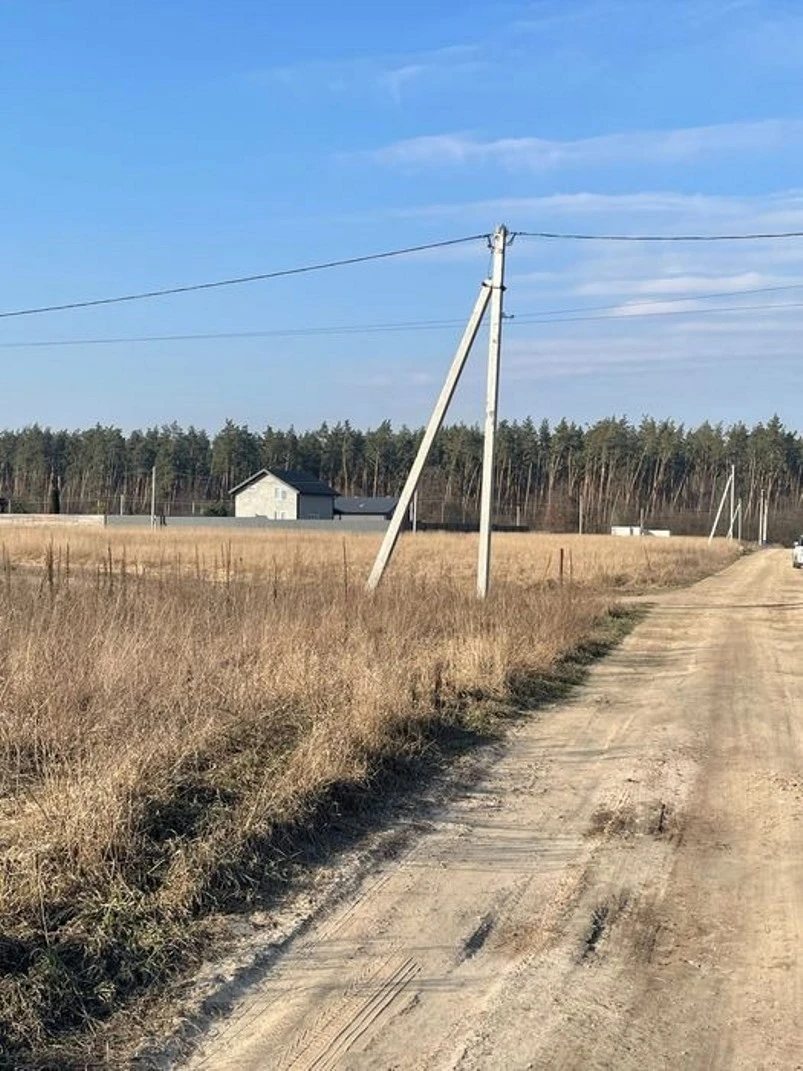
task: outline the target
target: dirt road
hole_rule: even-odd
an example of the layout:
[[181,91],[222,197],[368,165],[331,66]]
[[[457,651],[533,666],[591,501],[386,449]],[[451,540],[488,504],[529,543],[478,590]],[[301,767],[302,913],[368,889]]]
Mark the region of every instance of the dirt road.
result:
[[803,1059],[803,574],[792,569],[788,552],[758,553],[688,590],[664,596],[621,647],[597,666],[575,698],[517,727],[483,779],[464,797],[451,802],[409,850],[375,870],[352,899],[316,920],[287,948],[269,975],[209,1037],[191,1066],[236,1071],[323,1071],[327,1069],[415,1069],[634,1068],[801,1068]]

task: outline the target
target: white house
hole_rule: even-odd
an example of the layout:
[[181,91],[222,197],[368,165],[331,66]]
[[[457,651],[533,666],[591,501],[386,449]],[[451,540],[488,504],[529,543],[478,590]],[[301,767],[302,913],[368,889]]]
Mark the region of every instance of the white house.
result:
[[230,494],[234,497],[236,517],[264,517],[275,520],[333,519],[335,491],[324,482],[304,472],[282,469],[262,469],[249,477],[231,490]]

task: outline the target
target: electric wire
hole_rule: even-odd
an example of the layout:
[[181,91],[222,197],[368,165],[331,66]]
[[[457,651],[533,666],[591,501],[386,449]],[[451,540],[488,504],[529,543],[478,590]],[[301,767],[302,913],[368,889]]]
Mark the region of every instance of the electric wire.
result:
[[[87,346],[185,341],[195,341],[351,335],[449,329],[462,324],[465,320],[454,318],[296,328],[291,327],[261,330],[86,338],[0,342],[0,349],[63,347],[79,345]],[[622,320],[661,315],[691,315],[703,313],[794,308],[800,307],[798,303],[756,304],[744,306],[725,306],[714,309],[669,310],[665,312],[629,313],[630,309],[678,304],[683,302],[726,298],[799,289],[803,288],[803,282],[777,286],[748,288],[736,291],[707,292],[671,298],[620,302],[615,304],[535,311],[505,315],[505,321],[508,325],[572,322],[587,320]],[[584,315],[607,311],[618,313],[611,316]]]
[[517,237],[557,240],[598,241],[629,242],[707,242],[769,240],[799,238],[803,237],[803,231],[797,231],[711,235],[699,234],[659,235],[650,234],[634,235],[576,233],[537,231],[517,231],[511,233]]
[[179,286],[109,297],[5,311],[0,311],[0,319],[122,303],[184,293],[207,290],[316,272],[408,255],[424,251],[443,248],[489,238],[488,232],[407,247],[296,267],[202,283]]
[[794,290],[803,288],[803,282],[796,283],[722,291],[711,291],[668,298],[641,299],[636,301],[625,298],[619,302],[611,304],[591,306],[589,305],[570,308],[547,310],[531,315],[550,316],[559,316],[580,313],[597,312],[611,310],[620,310],[624,306],[628,308],[635,308],[645,305],[666,305],[695,300],[708,300],[757,294],[778,292]]
[[0,342],[0,349],[57,347],[77,345],[101,345],[185,341],[254,339],[273,337],[319,336],[365,334],[405,331],[428,330],[452,327],[465,322],[457,319],[449,320],[414,321],[381,324],[343,325],[302,328],[291,328],[245,331],[217,332],[73,339],[9,342]]
[[803,308],[803,302],[776,304],[756,304],[740,306],[726,306],[715,308],[672,310],[612,315],[602,315],[559,317],[543,319],[539,318],[530,318],[533,314],[516,317],[510,322],[514,323],[518,319],[520,323],[527,325],[569,323],[606,320],[626,323],[631,320],[652,317],[683,316],[694,316],[716,314],[726,314],[736,312],[796,309]]
[[[109,297],[5,311],[0,311],[0,319],[116,304],[287,277],[397,257],[482,240],[490,243],[491,233],[485,232],[456,238],[269,272]],[[176,341],[276,337],[299,335],[368,333],[404,330],[420,330],[446,328],[462,322],[457,320],[434,320],[383,324],[349,325],[335,327],[282,329],[266,331],[192,333],[181,334],[0,343],[0,348],[30,348],[77,345],[96,345]],[[707,235],[696,234],[674,235],[638,235],[567,233],[540,231],[510,231],[510,237],[599,241],[666,242],[738,241],[803,237],[803,231]],[[706,293],[681,297],[630,302],[628,307],[730,297],[742,294],[768,293],[801,288],[803,282],[785,285]],[[621,310],[621,304],[615,305],[588,306],[526,314],[516,317],[521,322],[567,322],[556,319],[549,320],[545,318],[598,311]],[[592,317],[581,315],[573,319],[605,319],[613,317]],[[797,306],[750,306],[756,308]],[[526,320],[524,316],[544,318]]]

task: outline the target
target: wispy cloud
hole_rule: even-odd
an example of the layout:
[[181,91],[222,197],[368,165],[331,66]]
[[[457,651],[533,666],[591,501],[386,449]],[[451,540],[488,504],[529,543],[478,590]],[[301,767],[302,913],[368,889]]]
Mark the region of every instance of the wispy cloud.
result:
[[574,291],[579,295],[604,296],[624,293],[660,297],[671,297],[675,295],[692,295],[698,293],[736,293],[753,288],[782,285],[788,281],[786,277],[753,271],[727,275],[678,273],[660,277],[619,279],[606,278],[588,281],[577,286]]
[[749,313],[729,314],[723,311],[720,316],[694,318],[693,313],[668,323],[662,316],[657,327],[654,319],[641,324],[615,316],[610,323],[558,324],[551,328],[539,324],[537,337],[523,337],[508,330],[505,346],[505,367],[510,379],[520,382],[557,378],[592,376],[600,372],[655,372],[686,367],[722,366],[725,351],[729,365],[735,362],[749,367],[787,366],[799,368],[797,342],[801,309],[780,310],[776,313],[762,312],[759,318]]
[[624,132],[573,140],[560,140],[531,137],[485,139],[469,133],[451,133],[416,137],[395,142],[368,153],[375,162],[385,165],[417,169],[440,167],[459,167],[493,162],[506,168],[538,171],[596,164],[632,162],[679,163],[711,155],[769,151],[786,147],[792,141],[803,143],[803,120],[769,119],[755,122],[743,122],[673,129]]
[[478,46],[459,44],[414,53],[392,54],[373,57],[365,56],[284,65],[250,72],[247,77],[251,83],[283,88],[296,93],[324,91],[333,94],[363,94],[368,91],[382,91],[399,104],[405,92],[417,88],[441,85],[475,74],[486,65]]
[[611,310],[609,315],[613,317],[623,317],[659,315],[676,315],[680,313],[697,311],[702,307],[700,301],[688,300],[680,300],[674,301],[670,304],[662,303],[659,299],[653,302],[640,300],[625,303]]
[[[755,211],[756,201],[748,197],[697,194],[669,191],[644,191],[615,194],[588,192],[557,193],[526,197],[504,197],[466,202],[442,202],[387,210],[384,214],[402,219],[462,217],[510,218],[519,226],[523,220],[566,214],[598,215],[633,214],[647,215],[667,214],[732,216],[746,210]],[[803,192],[792,190],[764,196],[760,201],[766,209],[784,212],[796,207],[803,215]]]
[[385,89],[398,104],[405,91],[419,84],[441,84],[445,81],[451,82],[466,76],[475,74],[488,65],[481,57],[479,47],[470,45],[457,45],[419,54],[397,65],[391,65],[383,69],[377,76],[378,85]]

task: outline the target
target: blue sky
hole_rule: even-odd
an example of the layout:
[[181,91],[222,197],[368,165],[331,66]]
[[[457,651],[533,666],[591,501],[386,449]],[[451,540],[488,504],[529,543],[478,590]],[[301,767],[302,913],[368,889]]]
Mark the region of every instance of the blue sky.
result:
[[[409,3],[269,4],[247,0],[121,4],[19,0],[0,7],[2,117],[0,311],[240,275],[487,231],[500,221],[515,229],[638,233],[803,230],[803,8],[790,0],[699,0],[684,2]],[[12,343],[150,335],[260,331],[464,318],[489,263],[482,242],[380,264],[119,306],[0,321],[4,426],[114,423],[126,428],[170,421],[216,428],[225,420],[302,428],[346,418],[361,426],[424,422],[460,331],[456,326],[430,330],[36,348]],[[509,322],[504,339],[501,416],[588,420],[611,414],[670,416],[682,421],[764,419],[776,411],[793,427],[800,427],[802,308],[714,311],[729,306],[803,303],[803,240],[711,245],[626,245],[518,240],[510,247],[506,304],[514,316],[609,305],[608,319],[532,324]],[[454,416],[475,421],[482,414],[483,352],[478,350],[456,400]],[[802,288],[713,301],[698,295],[797,284]]]

